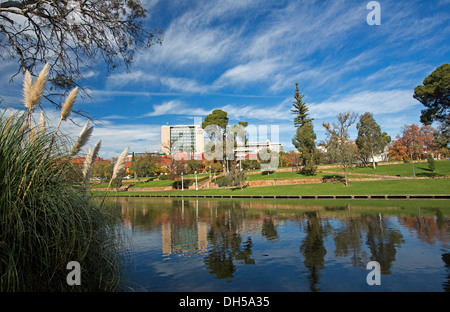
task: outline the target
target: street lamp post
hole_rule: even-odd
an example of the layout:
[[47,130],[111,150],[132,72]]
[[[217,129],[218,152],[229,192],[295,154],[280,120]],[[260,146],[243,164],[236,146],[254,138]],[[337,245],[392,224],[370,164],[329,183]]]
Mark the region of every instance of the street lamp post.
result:
[[183,178],[183,172],[181,172],[181,176],[182,186],[182,191],[184,191],[184,187]]
[[415,151],[415,145],[414,147],[415,142],[413,138],[413,141],[411,153],[411,160],[413,172],[413,175],[414,181],[416,177],[415,176],[414,160],[413,159],[413,151]]
[[197,171],[193,172],[195,173],[195,180],[196,186],[196,190],[198,190],[197,177]]

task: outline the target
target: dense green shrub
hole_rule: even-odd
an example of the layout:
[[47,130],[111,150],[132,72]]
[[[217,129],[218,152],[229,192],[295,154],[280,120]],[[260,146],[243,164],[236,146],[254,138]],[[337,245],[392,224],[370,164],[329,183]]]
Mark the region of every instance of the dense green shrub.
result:
[[196,180],[188,179],[184,179],[183,182],[183,186],[181,180],[174,181],[172,185],[173,189],[183,189],[181,188],[187,189],[196,182],[194,181]]

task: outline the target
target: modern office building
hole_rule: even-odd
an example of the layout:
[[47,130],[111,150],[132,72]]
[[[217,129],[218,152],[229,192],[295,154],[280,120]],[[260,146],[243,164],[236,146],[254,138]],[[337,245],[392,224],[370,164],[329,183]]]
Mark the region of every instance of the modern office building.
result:
[[203,153],[204,145],[204,130],[198,125],[177,125],[171,126],[167,125],[161,127],[161,153],[168,155],[174,155],[178,153],[186,153],[190,155],[199,155]]

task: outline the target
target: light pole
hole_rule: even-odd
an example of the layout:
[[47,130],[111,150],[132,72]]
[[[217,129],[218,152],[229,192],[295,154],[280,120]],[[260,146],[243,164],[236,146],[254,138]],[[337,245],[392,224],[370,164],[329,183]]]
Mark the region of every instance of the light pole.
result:
[[413,157],[413,151],[415,151],[415,142],[413,138],[413,142],[411,152],[411,160],[413,172],[413,177],[415,181],[415,171]]
[[276,182],[276,170],[275,168],[274,172],[275,186],[277,185]]
[[197,177],[197,171],[193,172],[195,173],[195,180],[196,186],[196,190],[198,190]]
[[183,172],[181,172],[181,176],[182,186],[182,191],[184,191],[184,187],[183,178]]

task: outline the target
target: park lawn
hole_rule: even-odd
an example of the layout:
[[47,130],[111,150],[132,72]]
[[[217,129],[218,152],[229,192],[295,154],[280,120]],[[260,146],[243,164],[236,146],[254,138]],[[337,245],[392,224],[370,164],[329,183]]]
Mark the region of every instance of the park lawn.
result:
[[[291,179],[315,179],[319,178],[320,179],[334,175],[326,172],[317,172],[314,176],[295,171],[291,171],[287,172],[276,172],[276,180]],[[252,174],[246,175],[247,181],[264,180],[275,180],[275,173],[272,173],[264,175],[261,173],[257,174]],[[353,178],[369,178],[372,176],[362,175],[352,175]],[[338,175],[343,178],[344,178],[344,175]]]
[[90,183],[90,189],[97,189],[104,188],[108,188],[109,184],[109,181],[101,183]]
[[[371,166],[363,167],[353,167],[348,170],[349,173],[366,174],[383,175],[388,176],[409,177],[413,177],[413,165],[410,163],[401,164],[379,165],[374,170]],[[435,160],[435,166],[436,168],[434,172],[431,172],[428,167],[428,163],[426,162],[414,163],[414,170],[417,177],[449,176],[450,176],[450,160]],[[324,172],[341,172],[343,168],[331,168],[327,169],[320,170]]]
[[392,180],[351,182],[347,188],[343,183],[296,184],[298,185],[287,185],[260,187],[249,187],[242,189],[209,189],[194,191],[196,190],[186,190],[182,192],[178,190],[162,192],[134,192],[130,191],[122,195],[148,194],[159,195],[227,195],[369,195],[386,194],[390,195],[413,194],[450,194],[450,179],[418,179],[414,180]]
[[[143,182],[145,181],[139,182],[137,182],[134,187],[133,185],[131,188],[138,187],[136,188],[156,187],[160,187],[169,186],[173,184],[174,180],[152,180],[154,181]],[[91,183],[90,188],[93,189],[108,188],[109,184],[109,182],[104,182],[102,183]],[[133,182],[126,181],[122,181],[122,185],[133,183]]]
[[[207,173],[198,173],[197,176],[198,179],[204,177],[208,177],[209,179],[209,172],[205,172]],[[195,180],[196,175],[197,174],[187,174],[183,176],[186,178],[194,178]],[[214,173],[212,173],[211,175],[212,177]]]
[[133,186],[130,187],[133,188],[135,187],[138,188],[157,187],[163,187],[172,185],[174,182],[174,180],[152,180],[154,181],[143,182],[145,181],[139,182],[138,182]]

